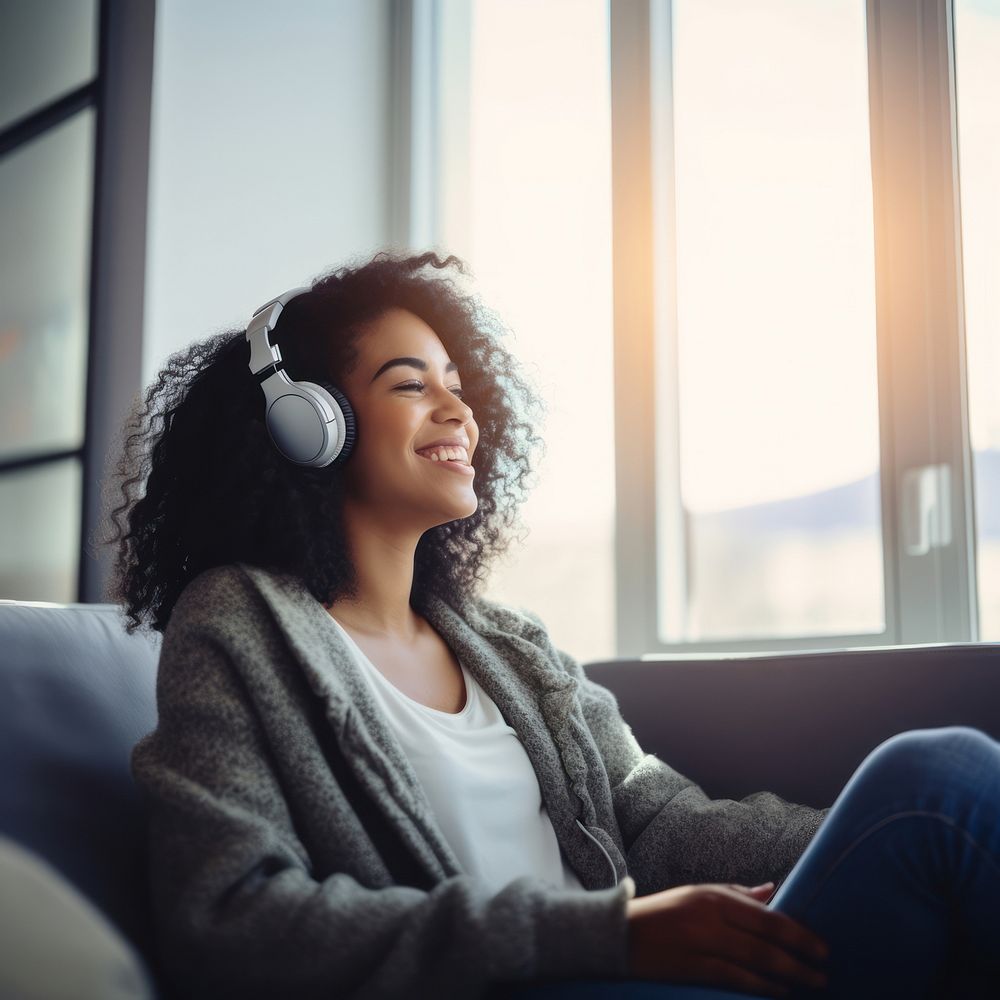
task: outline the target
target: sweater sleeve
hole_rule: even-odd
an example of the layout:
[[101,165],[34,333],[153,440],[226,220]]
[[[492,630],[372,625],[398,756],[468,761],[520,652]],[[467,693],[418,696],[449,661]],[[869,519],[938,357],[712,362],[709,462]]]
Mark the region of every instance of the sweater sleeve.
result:
[[613,692],[588,678],[579,663],[566,652],[556,649],[538,617],[528,612],[528,616],[541,630],[535,635],[561,667],[578,681],[578,693],[587,723],[605,765],[617,822],[626,849],[625,862],[640,896],[679,885],[714,882],[756,885],[770,880],[780,884],[810,842],[829,810],[791,803],[770,792],[758,792],[739,800],[709,798],[697,784],[652,754],[644,753],[622,715]]
[[624,976],[627,970],[626,900],[635,892],[631,879],[617,888],[587,893],[557,890],[533,878],[519,878],[495,893],[467,875],[451,877],[427,891],[408,886],[368,887],[343,871],[317,878],[300,840],[253,703],[219,636],[189,628],[165,637],[158,680],[159,726],[134,748],[131,768],[147,804],[151,888],[161,972],[181,995],[196,997],[372,998],[408,996],[479,996],[493,982]]

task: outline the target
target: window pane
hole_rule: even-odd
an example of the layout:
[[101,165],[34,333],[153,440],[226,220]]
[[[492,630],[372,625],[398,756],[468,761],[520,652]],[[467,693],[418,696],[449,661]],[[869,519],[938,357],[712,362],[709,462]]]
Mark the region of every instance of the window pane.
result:
[[0,0],[0,130],[6,126],[92,79],[96,71],[96,5],[94,0]]
[[1000,190],[996,181],[1000,175],[1000,0],[957,0],[954,7],[956,46],[956,72],[965,316],[970,425],[974,466],[980,640],[1000,641],[1000,417],[996,387],[1000,378]]
[[77,447],[82,442],[90,259],[93,141],[93,111],[87,110],[0,160],[0,296],[0,459],[49,449]]
[[676,261],[676,294],[664,280],[658,288],[658,504],[660,634],[664,642],[883,632],[884,593],[880,509],[873,226],[869,132],[865,7],[863,0],[803,4],[795,0],[673,0],[673,106],[658,109],[658,124],[673,115],[673,194],[670,258]]
[[469,259],[480,292],[511,328],[516,339],[508,345],[537,384],[549,407],[543,428],[545,455],[538,467],[538,482],[521,513],[530,533],[491,577],[488,596],[539,613],[557,644],[581,660],[614,655],[614,487],[611,268],[610,109],[607,8],[603,0],[476,0],[472,8],[468,121],[468,209],[450,188],[441,192],[446,219],[464,218],[464,230],[445,231],[445,245]]
[[0,510],[5,514],[0,520],[0,598],[5,599],[67,602],[76,600],[79,551],[81,488],[80,463],[74,459],[0,475]]

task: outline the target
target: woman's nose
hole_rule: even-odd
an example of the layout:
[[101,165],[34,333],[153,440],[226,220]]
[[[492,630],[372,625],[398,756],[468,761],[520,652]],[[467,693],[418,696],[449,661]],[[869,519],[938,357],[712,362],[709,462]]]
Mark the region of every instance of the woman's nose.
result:
[[465,401],[450,390],[444,390],[444,396],[438,406],[438,410],[447,414],[448,419],[454,417],[460,420],[463,424],[468,422],[473,417],[473,412],[471,408]]

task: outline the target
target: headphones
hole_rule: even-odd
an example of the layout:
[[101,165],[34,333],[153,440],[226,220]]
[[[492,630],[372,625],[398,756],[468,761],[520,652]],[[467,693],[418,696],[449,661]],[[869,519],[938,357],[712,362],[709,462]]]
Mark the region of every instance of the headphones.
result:
[[246,340],[250,348],[249,369],[263,390],[266,402],[265,423],[272,441],[283,456],[297,465],[315,468],[321,468],[347,460],[356,439],[356,418],[346,396],[333,385],[291,380],[285,371],[280,349],[272,343],[270,337],[284,308],[293,298],[311,291],[311,287],[303,286],[289,290],[256,309],[246,329]]

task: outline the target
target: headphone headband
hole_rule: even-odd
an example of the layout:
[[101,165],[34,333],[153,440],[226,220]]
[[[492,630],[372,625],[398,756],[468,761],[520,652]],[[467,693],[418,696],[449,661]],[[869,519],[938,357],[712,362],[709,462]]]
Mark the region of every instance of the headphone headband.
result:
[[312,290],[307,285],[292,289],[275,298],[270,300],[255,310],[246,330],[246,339],[250,347],[249,367],[252,374],[257,375],[270,366],[276,365],[282,361],[280,349],[271,343],[270,338],[285,305],[294,298]]

